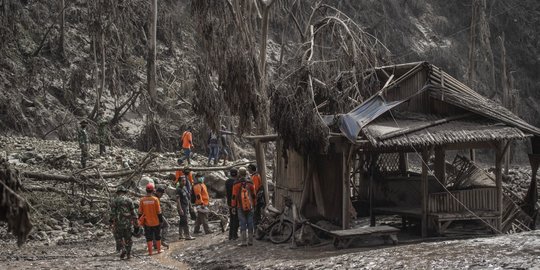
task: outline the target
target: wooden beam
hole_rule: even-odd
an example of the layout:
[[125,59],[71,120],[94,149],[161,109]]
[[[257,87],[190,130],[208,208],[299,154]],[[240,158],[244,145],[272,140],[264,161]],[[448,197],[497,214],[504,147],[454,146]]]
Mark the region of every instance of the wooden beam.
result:
[[266,174],[266,165],[264,147],[263,143],[259,140],[255,141],[256,158],[258,171],[261,177],[262,182],[264,191],[266,206],[270,205],[269,198],[269,192],[267,179]]
[[421,230],[421,234],[422,238],[427,237],[428,215],[428,168],[427,164],[429,160],[429,151],[426,147],[422,151],[422,167],[421,180],[422,202],[422,211]]
[[446,183],[445,176],[446,163],[445,160],[445,149],[441,147],[436,147],[435,150],[435,162],[434,166],[435,170],[435,176],[440,182],[444,184]]
[[244,138],[256,141],[265,142],[273,141],[277,140],[278,136],[277,134],[270,134],[268,135],[251,135],[243,136],[243,138]]

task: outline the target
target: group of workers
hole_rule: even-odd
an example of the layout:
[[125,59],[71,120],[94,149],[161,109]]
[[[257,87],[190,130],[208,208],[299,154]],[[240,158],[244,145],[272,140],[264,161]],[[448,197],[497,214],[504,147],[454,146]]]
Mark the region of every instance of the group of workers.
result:
[[[156,186],[156,182],[147,176],[140,180],[144,185],[146,193],[139,201],[138,206],[128,198],[128,189],[122,186],[117,189],[117,195],[111,204],[111,211],[110,220],[116,242],[117,251],[122,259],[131,257],[132,235],[139,236],[144,232],[147,245],[148,254],[161,253],[162,246],[168,249],[167,237],[169,226],[168,220],[164,217],[160,200],[168,186]],[[261,211],[264,207],[264,195],[261,183],[261,178],[254,163],[246,167],[234,168],[229,171],[229,177],[225,183],[230,222],[229,240],[235,240],[239,238],[238,232],[240,228],[240,246],[252,245],[253,241],[255,226],[260,219]],[[179,239],[193,240],[188,223],[189,219],[195,220],[193,234],[201,233],[201,226],[205,234],[213,233],[208,223],[208,216],[211,212],[209,208],[210,198],[202,173],[193,174],[188,167],[184,167],[175,173],[170,186],[174,188],[174,195],[168,192],[169,196],[174,198],[179,219],[178,225],[179,231]],[[210,151],[208,163],[217,164],[220,152],[225,155],[224,162],[225,164],[229,151],[224,132],[219,134],[212,132],[209,137],[208,144]],[[193,137],[190,126],[182,135],[180,140],[183,151],[183,156],[177,160],[179,166],[184,166],[185,161],[190,164],[191,152],[194,146]],[[82,137],[87,139],[84,120],[81,124]],[[87,143],[83,143],[80,152],[84,153],[83,146],[87,147]],[[84,167],[84,160],[84,155],[81,155],[81,162]]]
[[[221,155],[223,158],[223,165],[226,165],[227,160],[231,156],[231,152],[228,141],[227,136],[228,134],[232,134],[231,132],[225,131],[225,126],[222,125],[220,132],[211,131],[209,135],[207,140],[208,152],[209,152],[207,165],[217,165],[219,161]],[[183,153],[183,157],[180,158],[182,162],[186,160],[188,164],[191,164],[191,157],[192,151],[194,147],[193,140],[192,127],[188,127],[183,133],[180,139],[180,142]]]
[[229,230],[229,240],[234,240],[238,239],[238,228],[240,228],[240,237],[241,241],[240,246],[247,246],[253,244],[253,240],[255,227],[260,220],[261,212],[265,205],[264,196],[264,191],[262,188],[261,178],[254,164],[249,164],[247,169],[243,167],[230,169],[229,176],[225,183],[227,204],[229,208],[230,227]]
[[[153,254],[155,249],[157,253],[161,253],[162,246],[168,248],[168,244],[166,241],[169,223],[164,216],[160,200],[166,190],[162,187],[156,187],[152,179],[145,185],[146,195],[139,200],[138,207],[128,196],[129,190],[122,186],[117,189],[117,195],[112,202],[110,220],[116,242],[116,247],[121,259],[130,258],[132,246],[132,235],[140,235],[143,227],[149,256]],[[254,164],[250,164],[246,167],[234,168],[229,171],[229,177],[225,183],[230,223],[228,240],[241,239],[240,246],[252,245],[255,227],[260,217],[261,211],[264,207],[263,190],[261,186],[261,179]],[[190,218],[195,220],[193,234],[201,233],[201,226],[206,234],[212,233],[208,223],[209,205],[210,199],[207,187],[204,181],[204,175],[197,173],[194,177],[189,168],[176,171],[172,184],[175,188],[175,199],[178,216],[179,239],[191,240],[195,239],[190,232],[188,222]],[[238,233],[240,228],[240,238]]]

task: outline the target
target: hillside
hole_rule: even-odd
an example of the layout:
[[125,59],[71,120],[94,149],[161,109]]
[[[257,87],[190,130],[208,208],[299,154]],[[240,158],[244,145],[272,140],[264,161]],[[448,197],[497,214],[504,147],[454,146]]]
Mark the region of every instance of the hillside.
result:
[[[149,4],[143,0],[123,1],[114,6],[107,1],[80,1],[66,2],[63,32],[61,25],[61,1],[3,1],[0,52],[0,132],[5,135],[18,134],[65,140],[74,139],[77,120],[92,115],[98,90],[103,87],[102,102],[107,116],[114,121],[112,137],[115,144],[141,146],[137,141],[145,122],[147,112],[146,73],[146,40],[149,16]],[[396,1],[330,1],[324,1],[343,11],[366,31],[380,40],[391,52],[388,59],[382,59],[382,63],[396,63],[423,60],[432,62],[460,80],[467,82],[468,56],[471,15],[471,3],[464,1],[459,2],[410,0]],[[477,41],[475,54],[476,64],[476,79],[472,85],[477,91],[499,101],[501,96],[501,50],[498,37],[504,33],[508,69],[513,76],[515,89],[519,96],[518,114],[534,125],[540,125],[540,94],[536,90],[539,86],[535,72],[540,66],[538,59],[538,45],[540,4],[535,1],[488,1],[486,8],[487,25],[482,26],[489,42]],[[174,147],[174,138],[186,126],[196,122],[197,132],[205,132],[205,125],[195,120],[193,109],[195,60],[200,52],[200,45],[195,42],[189,1],[161,1],[158,10],[158,89],[161,105],[158,110],[166,148]],[[298,37],[289,23],[287,8],[309,9],[309,1],[299,1],[289,7],[283,2],[271,9],[268,52],[271,74],[278,62],[292,60]],[[226,111],[221,120],[234,127],[234,121]],[[105,68],[105,79],[102,83],[102,63]],[[493,57],[493,74],[489,54],[490,50]]]

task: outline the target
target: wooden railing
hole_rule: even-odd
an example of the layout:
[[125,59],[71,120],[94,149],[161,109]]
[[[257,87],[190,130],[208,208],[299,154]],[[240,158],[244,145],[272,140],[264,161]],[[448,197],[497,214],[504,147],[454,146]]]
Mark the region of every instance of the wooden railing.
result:
[[429,213],[457,213],[468,212],[464,206],[465,205],[470,211],[497,211],[497,193],[496,188],[480,188],[478,189],[451,191],[453,196],[446,192],[436,193],[429,194],[429,203],[428,205]]

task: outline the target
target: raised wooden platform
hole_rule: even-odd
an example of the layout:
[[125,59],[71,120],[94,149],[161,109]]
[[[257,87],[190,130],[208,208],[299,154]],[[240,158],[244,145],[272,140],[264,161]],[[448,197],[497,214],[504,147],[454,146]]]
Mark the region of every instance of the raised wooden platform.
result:
[[375,226],[377,227],[358,228],[354,229],[342,230],[330,231],[330,233],[334,238],[334,247],[338,249],[344,248],[348,248],[355,240],[368,237],[382,237],[386,244],[387,240],[391,240],[394,245],[398,243],[397,234],[400,230],[394,227],[388,226]]

